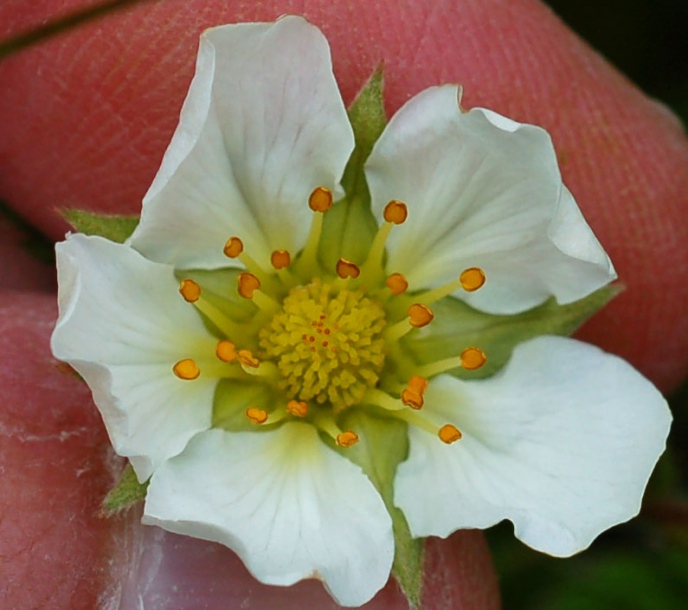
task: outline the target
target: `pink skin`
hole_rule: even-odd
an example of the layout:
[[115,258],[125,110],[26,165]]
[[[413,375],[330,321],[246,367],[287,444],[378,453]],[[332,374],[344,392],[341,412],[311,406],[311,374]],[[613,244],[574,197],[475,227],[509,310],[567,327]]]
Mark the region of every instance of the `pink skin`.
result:
[[[486,106],[519,120],[544,125],[552,134],[566,181],[616,266],[627,291],[585,327],[579,335],[625,357],[667,392],[684,378],[688,365],[688,219],[686,212],[688,145],[679,124],[666,110],[643,95],[576,38],[536,0],[408,0],[370,3],[356,0],[168,0],[125,11],[24,52],[0,64],[0,197],[53,239],[60,239],[66,228],[53,209],[72,206],[111,212],[137,212],[176,124],[177,115],[190,80],[199,33],[208,26],[235,21],[272,20],[283,13],[301,13],[322,28],[331,42],[335,72],[348,103],[377,63],[385,61],[387,112],[391,114],[408,98],[429,85],[458,81],[465,87],[464,106]],[[225,549],[134,525],[134,516],[106,522],[94,516],[114,466],[103,430],[85,389],[76,379],[57,373],[46,346],[55,311],[53,297],[28,291],[52,291],[51,273],[19,252],[17,230],[2,227],[3,287],[23,290],[6,294],[1,333],[0,467],[6,472],[0,494],[0,607],[21,607],[92,608],[100,595],[121,583],[122,609],[134,608],[133,594],[142,593],[152,608],[192,608],[191,598],[222,605],[226,594],[249,596],[253,608],[292,607],[328,608],[328,598],[315,582],[284,590],[257,585]],[[482,537],[468,531],[428,546],[427,607],[488,610],[499,606],[495,581]],[[97,3],[78,0],[7,0],[0,5],[0,35],[21,30],[71,8]],[[391,586],[369,608],[402,608],[403,602]],[[169,605],[154,605],[167,596]]]

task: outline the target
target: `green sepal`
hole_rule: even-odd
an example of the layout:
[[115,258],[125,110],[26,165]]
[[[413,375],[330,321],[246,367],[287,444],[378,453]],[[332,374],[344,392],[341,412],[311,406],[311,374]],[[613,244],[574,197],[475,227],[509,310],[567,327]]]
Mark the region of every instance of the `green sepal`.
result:
[[381,495],[392,519],[395,544],[395,554],[392,573],[412,609],[420,608],[423,579],[424,540],[412,537],[407,522],[401,510],[393,505],[394,480],[398,464],[405,460],[408,454],[408,424],[395,419],[377,417],[357,408],[343,414],[342,426],[355,431],[359,438],[358,443],[346,449],[336,448],[346,457],[361,467]]
[[133,232],[139,222],[139,217],[134,215],[114,215],[100,214],[78,209],[67,209],[60,212],[63,218],[77,231],[86,235],[94,235],[103,237],[118,243],[123,243]]
[[377,229],[377,223],[371,211],[370,196],[364,172],[364,165],[375,143],[380,136],[387,122],[383,100],[383,67],[379,64],[348,110],[348,114],[355,137],[355,147],[345,169],[341,184],[347,196],[337,203],[324,217],[321,242],[320,258],[327,269],[333,269],[341,256],[358,264],[364,263]]
[[471,346],[479,347],[487,356],[487,363],[476,371],[467,371],[461,368],[453,369],[450,374],[463,378],[484,378],[492,375],[505,365],[516,345],[529,339],[542,335],[558,335],[567,336],[573,333],[581,324],[623,290],[621,285],[615,284],[601,288],[583,299],[566,305],[560,305],[552,298],[540,306],[517,315],[494,315],[477,311],[458,299],[450,298],[443,299],[432,306],[435,316],[433,322],[416,334],[411,334],[404,342],[406,350],[420,365],[459,355],[464,348]]
[[127,509],[135,504],[144,500],[147,494],[148,482],[140,483],[137,478],[131,464],[127,464],[122,473],[119,480],[113,489],[106,496],[102,504],[102,510],[106,516],[110,516],[116,513]]

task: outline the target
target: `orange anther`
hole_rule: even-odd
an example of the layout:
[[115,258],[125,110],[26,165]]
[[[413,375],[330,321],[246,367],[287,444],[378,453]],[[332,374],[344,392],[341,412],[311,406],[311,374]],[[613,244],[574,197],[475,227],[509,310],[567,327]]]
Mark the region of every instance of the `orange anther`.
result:
[[254,357],[250,350],[243,349],[238,351],[237,358],[242,365],[252,368],[256,368],[260,365],[260,361]]
[[338,276],[343,279],[352,278],[357,278],[360,274],[360,268],[354,263],[343,258],[340,258],[336,265],[336,271]]
[[260,289],[261,285],[260,280],[255,275],[245,272],[238,275],[238,291],[241,296],[248,299],[252,299],[254,291]]
[[407,290],[408,286],[408,282],[402,274],[398,273],[394,273],[389,276],[386,280],[385,285],[389,288],[393,295],[397,295],[401,294]]
[[287,403],[287,411],[293,416],[302,418],[306,416],[308,412],[308,406],[306,402],[300,401],[292,400]]
[[474,347],[470,347],[463,350],[460,357],[462,367],[467,370],[475,370],[483,366],[486,362],[487,358],[484,352],[478,348]]
[[410,388],[408,388],[402,391],[401,398],[403,404],[412,408],[418,410],[422,408],[424,404],[424,399],[422,393],[418,392]]
[[189,279],[184,279],[180,284],[179,292],[182,296],[187,302],[192,303],[196,302],[200,297],[201,293],[201,289],[199,285],[194,281]]
[[477,267],[471,267],[462,272],[459,279],[462,286],[465,291],[470,292],[476,291],[484,285],[486,278],[484,271]]
[[277,270],[282,269],[289,266],[291,262],[291,257],[289,252],[285,250],[275,250],[271,255],[271,263]]
[[173,372],[179,379],[186,380],[195,380],[200,374],[200,370],[196,363],[193,359],[184,359],[177,362],[173,367]]
[[413,375],[409,380],[408,384],[408,388],[418,393],[423,394],[427,388],[429,383],[427,378],[421,376]]
[[257,425],[262,424],[266,422],[268,418],[268,413],[264,410],[257,407],[251,407],[246,410],[246,416],[252,423]]
[[426,305],[417,303],[410,306],[407,312],[411,326],[418,328],[428,325],[434,318],[434,314],[430,308]]
[[238,356],[236,352],[236,348],[234,344],[227,340],[222,340],[217,344],[216,351],[216,355],[221,361],[225,362],[230,363],[236,360]]
[[333,206],[333,196],[331,191],[327,188],[321,186],[314,189],[309,198],[309,205],[310,209],[316,212],[326,212]]
[[242,253],[244,248],[243,243],[241,239],[237,237],[231,237],[226,243],[224,247],[223,251],[226,256],[230,258],[236,258]]
[[456,427],[451,424],[446,424],[439,429],[438,436],[444,443],[449,444],[456,442],[462,438],[462,433]]
[[339,446],[346,448],[350,447],[358,442],[359,438],[357,434],[351,430],[347,430],[337,435],[336,442]]
[[385,221],[398,225],[404,223],[408,215],[408,210],[406,204],[397,200],[392,200],[385,207],[383,214]]

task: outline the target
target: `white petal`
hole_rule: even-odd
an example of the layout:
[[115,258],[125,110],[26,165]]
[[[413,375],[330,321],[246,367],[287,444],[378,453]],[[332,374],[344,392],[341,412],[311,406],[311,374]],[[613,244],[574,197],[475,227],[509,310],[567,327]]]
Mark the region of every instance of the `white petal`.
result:
[[159,525],[170,531],[219,542],[234,549],[257,579],[267,584],[290,585],[302,579],[314,577],[322,579],[333,596],[342,605],[361,605],[371,598],[387,582],[393,558],[393,541],[390,517],[377,491],[359,468],[324,445],[314,428],[306,424],[292,423],[273,431],[230,433],[215,429],[200,434],[190,442],[184,453],[163,465],[152,477],[145,506],[144,523]]
[[301,18],[285,17],[273,24],[242,24],[212,28],[202,35],[195,76],[181,114],[180,123],[163,160],[162,166],[144,201],[142,220],[130,243],[150,259],[188,267],[213,268],[233,264],[223,254],[223,247],[229,236],[240,236],[249,254],[266,266],[272,249],[298,250],[304,245],[313,215],[307,204],[310,193],[319,185],[335,191],[353,147],[353,134],[332,71],[329,46],[319,30]]
[[388,200],[404,200],[410,209],[407,223],[394,228],[389,238],[389,271],[405,274],[412,289],[436,286],[456,279],[464,269],[476,266],[486,271],[487,283],[473,294],[459,291],[455,295],[481,310],[493,313],[513,313],[531,308],[553,295],[563,304],[582,298],[616,277],[608,257],[585,222],[569,192],[563,187],[553,146],[547,132],[535,126],[523,125],[484,109],[460,112],[455,85],[428,89],[411,100],[394,116],[374,148],[366,167],[375,212],[379,218]]
[[178,293],[178,283],[170,266],[149,262],[131,248],[97,237],[88,237],[78,234],[57,245],[59,318],[52,339],[52,350],[56,357],[71,364],[87,381],[102,415],[115,450],[121,455],[129,457],[140,479],[147,479],[160,462],[180,452],[192,435],[210,426],[213,395],[216,380],[203,375],[191,382],[181,381],[172,374],[172,366],[181,359],[213,354],[216,341],[207,331],[192,306],[184,302]]
[[446,536],[458,528],[486,527],[508,518],[514,523],[516,536],[530,546],[553,555],[566,556],[586,548],[600,532],[637,514],[650,472],[663,451],[671,419],[666,403],[657,390],[626,362],[589,345],[560,337],[541,337],[518,346],[506,368],[488,380],[467,382],[443,375],[430,383],[423,412],[438,424],[453,423],[463,432],[463,438],[448,447],[431,434],[413,428],[410,433],[410,456],[398,469],[395,502],[401,507],[415,536],[435,535]]

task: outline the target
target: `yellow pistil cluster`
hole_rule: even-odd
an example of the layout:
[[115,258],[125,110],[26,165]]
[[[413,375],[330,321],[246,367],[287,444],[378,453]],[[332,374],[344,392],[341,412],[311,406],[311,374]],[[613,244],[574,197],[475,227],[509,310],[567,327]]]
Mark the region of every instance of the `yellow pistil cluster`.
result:
[[367,389],[376,385],[385,360],[385,342],[381,333],[386,324],[385,311],[380,303],[365,296],[362,290],[335,289],[333,285],[316,278],[310,284],[293,288],[284,300],[282,308],[260,332],[260,345],[266,359],[275,361],[281,374],[278,386],[291,398],[323,404],[330,403],[336,412],[361,402]]
[[204,362],[185,357],[172,365],[172,372],[181,380],[192,381],[203,374],[263,385],[270,398],[263,404],[245,404],[244,416],[252,425],[267,427],[292,419],[310,422],[342,448],[354,445],[360,439],[354,430],[341,430],[339,423],[341,412],[353,408],[370,409],[434,433],[443,443],[451,444],[462,438],[460,430],[450,422],[438,426],[424,416],[425,394],[432,377],[458,367],[473,371],[486,363],[486,356],[478,347],[466,346],[459,355],[418,366],[405,352],[403,337],[433,323],[432,303],[460,289],[471,292],[479,289],[487,279],[479,267],[464,269],[456,280],[428,291],[409,293],[409,281],[400,273],[386,273],[384,264],[386,239],[393,227],[407,222],[408,208],[402,201],[390,201],[383,212],[384,221],[371,244],[367,258],[361,262],[340,258],[332,269],[323,269],[318,257],[324,215],[333,207],[332,193],[324,187],[316,187],[307,203],[314,213],[310,233],[303,250],[296,253],[276,249],[270,256],[268,269],[260,265],[246,252],[241,238],[233,235],[221,247],[228,259],[238,259],[244,268],[237,276],[238,305],[206,296],[202,285],[187,277],[181,281],[179,292],[219,333],[215,350]]

